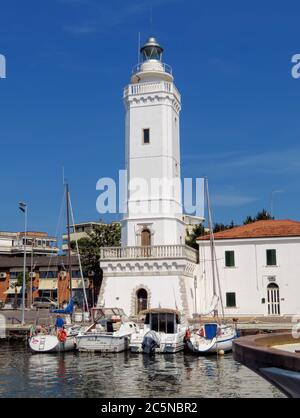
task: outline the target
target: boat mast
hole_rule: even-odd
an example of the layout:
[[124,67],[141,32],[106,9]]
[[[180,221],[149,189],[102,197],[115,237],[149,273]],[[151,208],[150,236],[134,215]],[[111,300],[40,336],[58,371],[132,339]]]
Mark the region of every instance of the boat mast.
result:
[[71,201],[70,194],[69,195],[69,203],[71,215],[72,224],[74,233],[75,233],[75,241],[77,254],[80,272],[83,286],[84,300],[87,311],[88,311],[88,303],[85,285],[85,281],[84,279],[82,266],[80,252],[78,242],[77,235],[75,231],[75,227],[74,214]]
[[[224,318],[224,308],[221,290],[220,281],[217,263],[216,253],[215,248],[215,244],[213,228],[210,199],[209,193],[208,182],[208,178],[205,179],[208,211],[208,217],[210,233],[210,238],[211,260],[212,265],[213,285],[213,296],[220,300],[222,313],[223,320]],[[213,312],[214,317],[218,317],[218,310],[216,306]],[[218,284],[219,298],[217,294],[216,281]]]
[[[216,285],[215,262],[214,239],[213,226],[212,220],[211,209],[209,192],[208,183],[208,178],[205,178],[206,193],[208,212],[208,217],[210,236],[210,240],[211,260],[211,264],[213,280],[213,296],[217,298]],[[214,318],[218,316],[218,312],[217,307],[214,307],[213,314]]]
[[70,300],[72,297],[72,275],[71,256],[71,248],[70,229],[70,216],[69,197],[69,186],[67,182],[66,184],[66,199],[67,219],[67,227],[68,247],[68,268],[69,278],[70,296]]

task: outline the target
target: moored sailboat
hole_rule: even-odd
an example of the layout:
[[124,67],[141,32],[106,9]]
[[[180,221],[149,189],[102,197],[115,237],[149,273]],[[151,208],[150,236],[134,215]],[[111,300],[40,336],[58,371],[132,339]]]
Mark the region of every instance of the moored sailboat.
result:
[[[72,319],[74,308],[74,303],[72,295],[72,277],[71,254],[70,225],[70,208],[72,212],[68,183],[65,185],[67,216],[68,248],[68,267],[69,287],[70,299],[68,305],[63,309],[57,309],[51,312],[60,315],[65,315],[69,323],[68,325],[64,325],[64,321],[62,321],[62,326],[55,327],[55,326],[50,327],[38,331],[36,328],[32,329],[28,342],[30,350],[34,353],[42,353],[63,352],[75,350],[77,348],[76,343],[76,337],[81,329],[81,326],[72,324]],[[76,245],[80,270],[83,286],[85,306],[88,308],[87,298],[86,294],[85,287],[77,239],[76,240]],[[74,226],[74,217],[72,211],[73,224]]]
[[[215,248],[212,218],[208,185],[208,180],[206,177],[205,182],[205,186],[207,201],[210,236],[211,260],[211,264],[213,284],[213,304],[211,309],[205,316],[212,314],[215,321],[203,324],[198,330],[194,330],[192,333],[188,330],[185,338],[187,347],[190,351],[196,354],[208,354],[225,353],[232,350],[232,342],[237,336],[237,332],[234,326],[225,323],[223,302],[219,277]],[[222,314],[220,319],[218,307],[220,304]]]

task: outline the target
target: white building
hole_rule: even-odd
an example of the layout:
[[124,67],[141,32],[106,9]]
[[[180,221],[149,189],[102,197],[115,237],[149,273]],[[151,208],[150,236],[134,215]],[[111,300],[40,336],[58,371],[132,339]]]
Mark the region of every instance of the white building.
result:
[[[26,250],[27,254],[40,255],[46,255],[57,254],[59,251],[56,238],[49,236],[44,232],[27,232],[26,237]],[[6,255],[7,256],[23,256],[24,252],[25,234],[24,232],[0,232],[0,256]]]
[[[300,222],[285,220],[260,221],[221,232],[215,234],[215,248],[223,302],[226,316],[287,315],[300,314]],[[198,312],[205,312],[211,301],[212,293],[212,275],[209,236],[203,236],[198,241],[200,262],[199,266],[198,287],[199,303],[197,307]]]
[[[149,38],[148,42],[141,48],[142,62],[134,69],[130,84],[124,89],[125,119],[125,157],[128,176],[128,199],[126,203],[127,213],[122,222],[122,248],[103,248],[101,255],[101,266],[105,274],[98,302],[108,307],[122,307],[128,315],[137,314],[140,310],[151,307],[178,308],[191,316],[194,308],[194,276],[196,272],[198,253],[185,245],[186,226],[183,217],[181,193],[178,183],[180,176],[180,136],[179,132],[181,103],[181,97],[175,86],[171,68],[162,62],[163,49],[154,38]],[[134,185],[143,183],[139,192],[133,191]],[[167,190],[157,182],[174,185]]]
[[[97,228],[108,224],[106,224],[102,222],[89,221],[85,222],[77,223],[75,224],[70,226],[70,241],[78,241],[83,238],[89,238],[89,234],[96,230]],[[67,252],[68,248],[68,235],[63,233],[62,238],[62,250]],[[119,222],[112,222],[112,224],[119,224]]]

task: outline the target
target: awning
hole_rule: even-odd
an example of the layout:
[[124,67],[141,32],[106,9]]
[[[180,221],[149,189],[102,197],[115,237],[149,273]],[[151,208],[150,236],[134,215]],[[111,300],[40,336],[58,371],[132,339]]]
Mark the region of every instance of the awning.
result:
[[19,288],[17,285],[16,290],[18,291],[15,291],[15,288],[10,288],[3,293],[5,294],[14,295],[15,293],[19,294],[20,293],[22,288],[21,285]]
[[41,290],[57,290],[57,279],[40,279],[38,289]]
[[[57,279],[40,279],[39,282],[39,290],[57,290]],[[77,289],[82,289],[83,287],[82,279],[72,279],[72,289],[76,290]],[[89,280],[87,279],[85,279],[85,284],[86,288],[87,288],[89,284]]]
[[[83,284],[82,279],[72,279],[72,289],[76,290],[77,289],[83,289]],[[89,281],[88,279],[84,279],[85,281],[85,287],[87,288],[89,285]]]

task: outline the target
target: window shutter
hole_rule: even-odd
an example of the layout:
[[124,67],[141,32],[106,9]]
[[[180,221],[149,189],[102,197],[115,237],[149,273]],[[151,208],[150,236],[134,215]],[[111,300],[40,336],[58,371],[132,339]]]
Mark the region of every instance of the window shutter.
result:
[[276,250],[272,249],[268,250],[267,251],[267,265],[269,266],[273,266],[277,265],[277,263]]
[[234,267],[235,265],[235,256],[234,251],[226,251],[225,254],[225,263],[226,267]]

